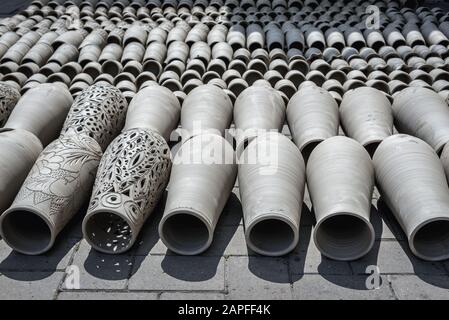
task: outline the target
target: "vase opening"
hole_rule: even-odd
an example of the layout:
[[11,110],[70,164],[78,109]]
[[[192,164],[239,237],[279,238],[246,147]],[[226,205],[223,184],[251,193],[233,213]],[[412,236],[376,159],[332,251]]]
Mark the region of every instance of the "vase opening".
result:
[[373,158],[375,152],[381,141],[377,141],[379,142],[373,142],[368,144],[364,146],[367,151],[372,159],[372,156]]
[[204,221],[195,215],[184,212],[169,215],[166,220],[163,222],[161,236],[169,249],[177,253],[187,255],[195,255],[200,253],[207,249],[211,241],[211,236],[209,229]]
[[426,260],[435,261],[444,260],[449,258],[449,220],[445,219],[436,219],[419,226],[410,238],[410,245],[415,254],[419,257]]
[[256,252],[264,255],[273,256],[281,256],[286,254],[293,250],[296,245],[298,236],[298,231],[295,231],[294,227],[288,222],[277,218],[268,218],[259,221],[251,225],[248,230],[248,243],[250,248]]
[[315,148],[315,147],[319,145],[323,140],[319,139],[321,140],[312,141],[304,145],[301,150],[302,155],[304,159],[304,160],[306,164],[312,152]]
[[321,220],[314,229],[314,240],[321,253],[332,259],[346,261],[355,260],[365,255],[371,248],[374,242],[374,231],[370,223],[361,218],[349,213],[337,213]]
[[46,221],[40,216],[34,212],[24,209],[7,212],[3,215],[1,226],[0,226],[4,240],[15,250],[22,253],[32,255],[37,255],[43,253],[49,249],[53,242],[52,232]]

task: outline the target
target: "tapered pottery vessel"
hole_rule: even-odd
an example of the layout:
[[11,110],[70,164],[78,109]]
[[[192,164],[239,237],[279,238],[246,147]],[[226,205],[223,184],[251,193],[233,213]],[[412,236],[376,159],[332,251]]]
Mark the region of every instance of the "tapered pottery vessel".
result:
[[209,247],[213,239],[215,227],[233,187],[237,172],[233,148],[224,138],[215,134],[204,134],[195,136],[183,143],[174,159],[168,189],[168,195],[163,217],[159,226],[159,234],[164,244],[171,250],[179,254],[188,255],[200,254]]
[[332,259],[346,261],[355,260],[367,254],[372,248],[375,237],[373,227],[370,222],[371,202],[374,185],[374,168],[368,153],[357,141],[343,136],[338,136],[327,139],[318,145],[311,154],[308,160],[307,171],[307,183],[316,219],[316,225],[313,231],[313,238],[316,245],[322,254]]
[[[398,134],[385,139],[378,147],[373,158],[376,174],[376,179],[380,193],[406,234],[411,251],[421,259],[432,261],[443,260],[449,258],[449,189],[445,176],[443,166],[434,150],[430,145],[418,138],[403,134]],[[446,155],[442,159],[446,164]]]
[[316,146],[325,139],[338,135],[339,121],[339,117],[338,104],[330,94],[325,90],[314,85],[303,87],[291,98],[287,107],[287,120],[293,140],[303,154],[306,159]]
[[20,97],[20,94],[18,90],[12,86],[4,82],[0,82],[0,128],[3,127],[12,111]]
[[0,233],[7,244],[17,251],[25,254],[36,255],[44,253],[52,247],[58,234],[68,222],[80,209],[83,204],[88,198],[102,153],[100,147],[95,140],[85,135],[73,131],[59,138],[47,146],[39,156],[31,171],[23,184],[12,205],[0,218]]
[[227,94],[221,89],[213,85],[201,85],[190,92],[184,101],[181,112],[181,126],[183,130],[183,139],[185,140],[194,135],[210,132],[224,136],[226,130],[231,125],[233,106],[231,101]]
[[102,157],[92,194],[87,214],[83,221],[83,233],[85,238],[94,249],[105,253],[116,254],[124,252],[130,249],[134,243],[146,219],[152,212],[162,194],[169,179],[171,164],[169,147],[161,135],[154,131],[146,128],[133,128],[121,133],[109,146]]
[[258,134],[271,130],[276,131],[281,131],[285,118],[285,104],[280,94],[268,85],[256,85],[244,90],[238,97],[235,103],[234,112],[234,121],[236,128],[237,156],[239,157],[250,141],[255,138]]
[[58,83],[51,84],[40,84],[30,89],[20,98],[8,119],[2,130],[21,129],[28,131],[38,137],[44,146],[48,145],[52,141],[58,137],[65,119],[73,101],[73,99],[67,87]]
[[243,209],[245,228],[245,236],[248,247],[260,254],[270,256],[282,256],[293,250],[297,245],[299,237],[299,228],[305,185],[305,164],[299,149],[286,137],[279,133],[272,132],[259,136],[250,143],[239,158],[238,173],[240,195]]
[[127,113],[125,125],[122,131],[126,131],[133,128],[145,128],[154,130],[160,134],[167,141],[169,141],[171,132],[177,127],[179,121],[181,110],[181,106],[175,95],[168,89],[158,85],[144,87],[136,94],[129,105]]
[[373,155],[379,143],[389,136],[393,134],[393,115],[391,105],[384,93],[376,89],[368,87],[362,87],[346,92],[339,108],[342,126],[347,136],[351,137],[356,140],[366,148],[370,155]]
[[437,153],[440,153],[445,144],[449,141],[449,109],[443,98],[435,92],[426,88],[416,87],[411,87],[403,90],[395,96],[392,108],[396,126],[399,132],[409,134],[419,138],[425,141],[432,146]]
[[105,82],[99,82],[82,91],[77,97],[67,117],[62,130],[62,134],[73,129],[77,132],[86,134],[93,138],[99,143],[104,151],[108,145],[117,135],[123,128],[128,105],[126,99],[119,89]]

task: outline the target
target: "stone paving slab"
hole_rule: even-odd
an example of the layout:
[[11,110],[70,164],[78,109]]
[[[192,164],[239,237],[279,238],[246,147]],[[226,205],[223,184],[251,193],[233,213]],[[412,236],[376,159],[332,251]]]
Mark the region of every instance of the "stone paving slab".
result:
[[64,275],[64,272],[55,272],[51,274],[44,272],[9,272],[7,273],[0,273],[0,300],[47,300],[54,299],[57,293],[58,285],[61,281]]
[[389,276],[392,288],[399,299],[416,300],[428,300],[449,299],[449,276],[436,276],[432,275],[428,276],[406,275],[393,275]]
[[57,295],[57,300],[154,300],[158,299],[158,293],[138,292],[100,292],[80,291],[77,292],[62,292]]

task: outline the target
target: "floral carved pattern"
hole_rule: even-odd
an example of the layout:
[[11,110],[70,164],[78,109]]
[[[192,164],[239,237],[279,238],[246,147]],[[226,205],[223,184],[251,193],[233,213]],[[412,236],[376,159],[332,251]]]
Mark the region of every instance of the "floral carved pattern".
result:
[[4,126],[9,116],[20,97],[20,95],[18,91],[9,85],[5,83],[0,83],[0,127]]

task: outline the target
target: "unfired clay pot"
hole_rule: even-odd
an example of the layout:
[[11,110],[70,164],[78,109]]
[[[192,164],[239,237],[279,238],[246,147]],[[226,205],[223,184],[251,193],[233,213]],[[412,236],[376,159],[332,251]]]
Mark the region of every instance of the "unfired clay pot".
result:
[[20,97],[20,94],[18,90],[12,86],[4,82],[0,82],[0,128],[3,127],[12,111]]
[[437,153],[440,153],[445,144],[449,141],[449,109],[443,98],[435,92],[426,88],[416,87],[411,87],[403,90],[395,96],[392,108],[396,126],[399,132],[413,135],[425,141],[433,147]]
[[62,130],[62,134],[72,129],[80,133],[85,133],[96,140],[104,150],[122,129],[124,124],[127,108],[127,102],[124,96],[116,87],[104,82],[100,82],[93,85],[82,91],[77,97],[67,117]]
[[163,137],[156,132],[146,128],[134,128],[123,132],[114,140],[106,150],[100,164],[87,214],[83,221],[83,233],[85,238],[94,249],[107,253],[116,254],[124,252],[131,248],[136,239],[143,224],[156,205],[164,190],[169,178],[171,165],[169,148]]
[[261,135],[252,141],[242,154],[239,160],[238,173],[240,195],[243,209],[245,228],[245,236],[247,244],[252,250],[262,255],[275,256],[285,255],[296,247],[299,237],[299,228],[305,184],[305,164],[299,149],[287,138],[281,134],[273,132]]
[[379,145],[373,158],[376,174],[376,179],[380,193],[406,234],[411,251],[421,259],[433,261],[442,260],[449,258],[449,190],[442,165],[433,149],[425,142],[418,138],[403,134],[388,137]]
[[213,239],[215,227],[233,187],[237,172],[233,148],[224,138],[215,134],[204,134],[193,137],[181,145],[174,159],[168,189],[168,195],[164,214],[159,226],[159,234],[164,244],[171,250],[179,254],[188,255],[200,254],[209,247]]
[[26,130],[38,137],[44,146],[48,145],[52,141],[58,136],[61,130],[63,122],[66,117],[71,105],[73,101],[72,97],[66,86],[58,83],[40,84],[30,89],[21,97],[17,103],[3,129],[3,130],[14,129],[21,129]]
[[287,120],[293,140],[306,158],[320,142],[330,137],[338,135],[339,117],[338,105],[330,94],[324,90],[314,85],[310,85],[302,88],[291,98],[287,107]]
[[369,155],[363,147],[355,140],[341,136],[337,136],[325,140],[316,147],[309,157],[307,169],[307,183],[316,219],[316,225],[313,231],[314,242],[323,255],[336,260],[355,260],[367,254],[373,246],[375,237],[373,227],[370,222],[371,202],[374,185],[374,168]]
[[362,87],[347,92],[344,96],[339,109],[342,126],[347,136],[352,137],[365,147],[372,156],[375,150],[380,142],[384,139],[393,134],[393,116],[390,103],[384,93],[376,89],[368,87]]
[[78,212],[87,198],[92,187],[96,170],[102,154],[101,149],[94,139],[82,134],[70,132],[49,144],[39,156],[31,171],[23,184],[12,205],[0,218],[0,233],[7,244],[17,251],[26,254],[35,255],[44,253],[52,247],[57,235],[74,215]]

